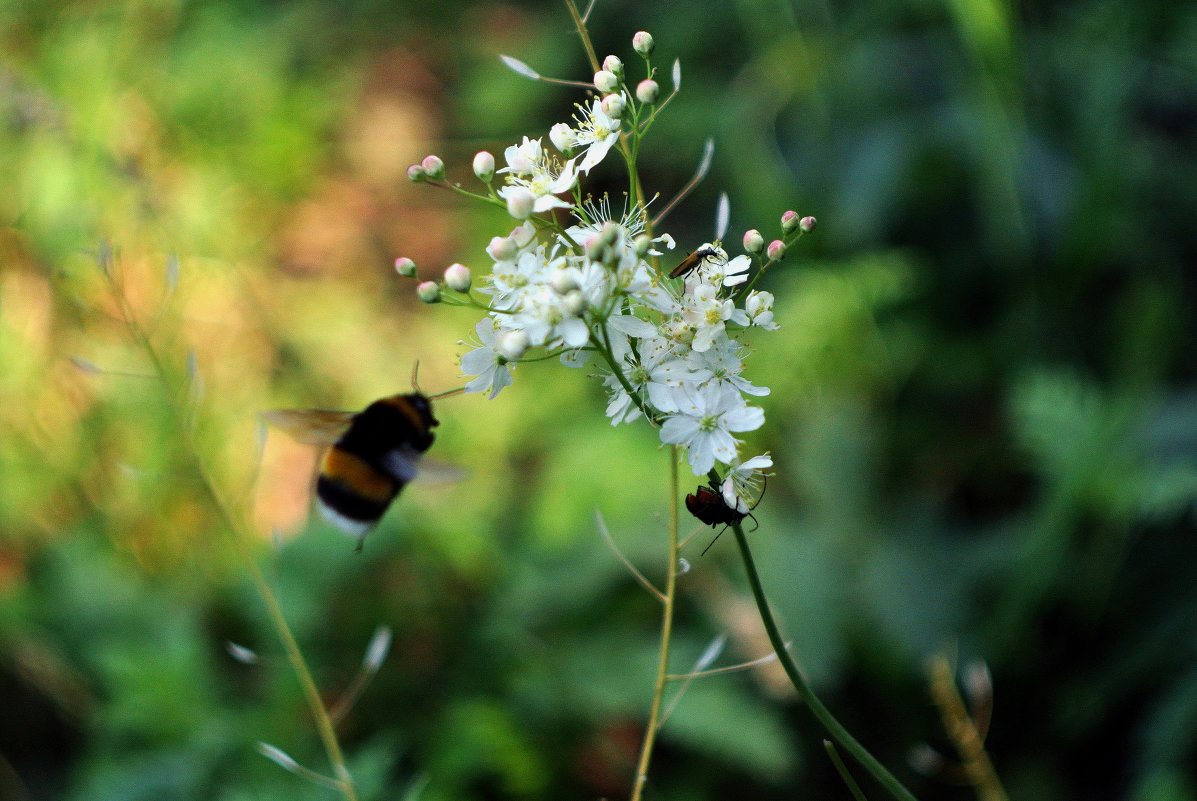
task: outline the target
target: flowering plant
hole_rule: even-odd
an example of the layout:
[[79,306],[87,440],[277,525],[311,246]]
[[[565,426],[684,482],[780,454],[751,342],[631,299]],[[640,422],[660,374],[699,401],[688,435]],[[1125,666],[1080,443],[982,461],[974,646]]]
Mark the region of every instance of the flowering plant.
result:
[[[683,459],[694,474],[706,477],[708,485],[686,499],[687,509],[702,522],[733,528],[763,623],[780,662],[797,691],[823,725],[895,798],[913,801],[911,794],[837,722],[803,680],[772,618],[741,524],[759,500],[765,473],[774,464],[769,453],[744,458],[738,435],[761,428],[766,416],[752,401],[770,392],[744,377],[747,332],[778,330],[773,295],[756,285],[800,237],[814,229],[816,220],[787,210],[779,220],[779,236],[767,244],[763,233],[753,228],[742,234],[743,253],[732,257],[722,245],[731,220],[727,195],[720,197],[713,240],[701,243],[678,262],[676,239],[661,228],[665,218],[708,171],[712,150],[710,142],[694,179],[658,211],[656,194],[649,198],[640,180],[638,162],[646,136],[681,87],[680,63],[673,62],[670,93],[663,97],[653,62],[654,38],[642,30],[631,43],[645,75],[636,82],[618,55],[598,60],[575,4],[566,0],[595,72],[586,83],[545,78],[524,63],[504,55],[506,65],[527,78],[577,86],[587,93],[569,121],[551,125],[548,140],[524,138],[504,150],[502,168],[486,150],[475,155],[471,169],[485,189],[475,191],[447,178],[444,161],[433,154],[408,169],[409,178],[504,208],[517,224],[509,233],[493,237],[485,251],[491,267],[477,283],[465,265],[452,264],[438,281],[419,282],[416,293],[423,302],[451,304],[480,311],[473,348],[461,356],[461,369],[470,379],[463,389],[497,398],[523,364],[556,359],[567,367],[597,366],[608,400],[606,412],[612,426],[646,419],[670,450],[673,497],[679,497],[678,465]],[[620,554],[637,579],[663,604],[662,632],[657,676],[631,798],[639,799],[646,779],[667,682],[678,677],[667,670],[679,555],[677,503],[671,509],[665,588],[657,589]],[[593,169],[611,158],[621,159],[629,179],[623,202],[588,195],[584,187]],[[404,256],[395,262],[400,275],[415,278],[417,265]],[[685,679],[701,675],[717,650]]]
[[[743,234],[744,254],[731,258],[721,244],[729,219],[726,197],[721,200],[714,241],[698,245],[676,270],[666,271],[661,263],[677,246],[671,234],[658,232],[662,220],[681,198],[681,194],[653,217],[636,173],[641,143],[680,86],[680,65],[673,65],[673,92],[662,100],[652,64],[653,38],[643,31],[633,41],[648,76],[632,87],[622,60],[609,54],[587,85],[591,97],[578,105],[571,123],[558,122],[549,129],[550,150],[541,139],[524,138],[504,151],[505,166],[496,170],[495,156],[483,150],[474,157],[472,170],[487,190],[483,195],[446,180],[442,159],[431,155],[409,170],[409,177],[503,206],[519,223],[509,234],[493,237],[486,249],[491,268],[477,287],[467,267],[450,265],[439,282],[425,281],[417,286],[420,299],[471,307],[485,312],[475,327],[477,346],[461,357],[467,392],[486,392],[492,400],[510,383],[519,364],[553,358],[574,369],[597,362],[608,397],[607,414],[613,426],[644,418],[657,429],[662,443],[681,447],[694,474],[707,475],[720,486],[729,509],[745,512],[755,502],[762,472],[773,464],[768,454],[741,460],[739,434],[761,428],[765,414],[749,400],[770,393],[741,376],[748,350],[741,338],[750,330],[776,331],[773,294],[755,288],[758,279],[784,256],[786,248],[816,224],[790,210],[781,217],[781,236],[767,246],[756,229]],[[592,170],[615,153],[624,161],[631,183],[621,207],[588,195],[583,187]],[[402,275],[415,276],[415,264],[402,257],[395,264]],[[507,57],[506,62],[526,76],[540,77],[523,64]]]

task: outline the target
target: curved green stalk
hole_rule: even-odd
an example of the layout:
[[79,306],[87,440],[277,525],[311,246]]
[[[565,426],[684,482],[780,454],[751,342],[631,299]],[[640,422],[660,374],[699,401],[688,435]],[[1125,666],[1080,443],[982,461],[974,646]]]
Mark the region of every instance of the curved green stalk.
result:
[[808,684],[790,655],[774,620],[757,571],[742,525],[738,523],[732,526],[758,610],[770,641],[786,673],[799,696],[831,736],[863,766],[892,797],[901,801],[916,801],[915,797],[874,757],[860,744],[821,702]]
[[253,556],[246,547],[245,526],[241,525],[226,504],[192,440],[191,431],[184,410],[180,408],[166,367],[146,332],[137,321],[121,289],[109,273],[105,271],[125,324],[138,345],[146,354],[158,378],[168,391],[170,411],[185,442],[185,452],[204,492],[226,531],[230,534],[234,547],[249,573],[252,581],[266,608],[267,613],[299,681],[330,763],[336,775],[334,781],[346,801],[359,801],[356,787],[347,766],[330,716],[277,598]]

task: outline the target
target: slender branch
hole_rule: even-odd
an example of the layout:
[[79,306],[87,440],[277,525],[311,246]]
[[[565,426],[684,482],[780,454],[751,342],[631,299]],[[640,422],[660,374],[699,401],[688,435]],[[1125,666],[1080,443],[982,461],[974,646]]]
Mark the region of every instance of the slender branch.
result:
[[601,66],[586,26],[586,21],[584,17],[579,11],[574,0],[565,0],[568,9],[578,34],[586,51],[593,72],[598,72]]
[[817,697],[803,676],[788,652],[775,622],[762,586],[742,525],[738,523],[732,526],[756,604],[768,636],[788,677],[801,699],[836,742],[851,754],[877,781],[892,797],[901,801],[916,801],[915,797],[870,753],[847,731]]
[[976,789],[980,801],[1007,801],[1008,797],[985,749],[982,735],[973,719],[969,714],[956,686],[948,658],[940,654],[932,659],[929,666],[931,694],[940,711],[944,728],[955,747],[963,762],[963,768],[970,784]]
[[648,769],[659,726],[659,720],[664,693],[668,678],[667,666],[670,649],[677,576],[679,516],[678,507],[679,478],[678,463],[679,458],[678,445],[669,447],[670,469],[670,490],[669,495],[670,513],[668,559],[662,616],[660,648],[657,673],[653,694],[630,801],[639,801],[648,775]]
[[332,721],[305,660],[277,599],[256,561],[245,546],[245,530],[225,503],[210,473],[196,449],[186,414],[179,407],[166,366],[144,330],[137,321],[121,288],[112,277],[111,271],[105,270],[126,326],[151,363],[169,398],[169,409],[185,442],[185,452],[204,492],[232,540],[236,551],[247,569],[298,679],[330,762],[335,772],[337,786],[346,801],[358,801],[356,787],[346,765]]
[[867,801],[865,795],[848,770],[833,743],[828,740],[823,740],[824,748],[837,771],[851,792],[855,801]]
[[596,510],[595,516],[597,528],[605,542],[623,565],[642,587],[661,603],[666,602],[666,596],[649,581],[622,552],[615,543],[600,513]]

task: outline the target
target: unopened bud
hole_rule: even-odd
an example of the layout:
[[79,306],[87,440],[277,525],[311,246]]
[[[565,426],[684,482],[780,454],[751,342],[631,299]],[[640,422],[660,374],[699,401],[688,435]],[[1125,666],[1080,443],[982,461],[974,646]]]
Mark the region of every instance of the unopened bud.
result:
[[622,60],[615,55],[607,55],[602,62],[602,69],[617,76],[622,76],[624,67]]
[[788,210],[781,216],[781,226],[784,233],[788,234],[794,231],[798,226],[800,222],[800,216],[794,210]]
[[507,331],[500,336],[497,345],[497,351],[503,358],[509,361],[518,361],[526,352],[531,344],[528,336],[523,330]]
[[603,225],[600,231],[600,235],[605,244],[613,246],[621,240],[623,231],[621,226],[613,221],[606,221]]
[[616,90],[619,84],[618,76],[611,72],[606,70],[600,70],[594,74],[593,80],[595,88],[602,94],[610,93]]
[[565,154],[570,153],[577,145],[577,132],[567,124],[559,122],[553,125],[550,130],[549,135],[550,140],[559,151]]
[[436,180],[443,178],[445,174],[445,166],[443,160],[435,155],[427,155],[420,164],[429,178]]
[[639,82],[636,88],[636,97],[641,103],[648,104],[653,104],[657,101],[660,91],[659,83],[651,79],[646,79]]
[[526,222],[512,230],[509,238],[516,244],[517,248],[524,248],[532,244],[536,237],[536,227],[530,222]]
[[784,256],[786,248],[784,242],[780,240],[774,240],[769,243],[766,253],[770,260],[779,260]]
[[756,229],[749,229],[743,236],[743,246],[745,251],[755,254],[759,254],[764,249],[765,241],[760,231]]
[[417,295],[420,301],[431,304],[439,302],[440,298],[440,287],[436,282],[430,281],[426,281],[420,283],[417,287]]
[[395,269],[399,275],[410,278],[416,276],[416,266],[413,260],[407,257],[400,257],[395,260]]
[[428,177],[424,168],[419,164],[412,164],[407,169],[407,176],[410,182],[415,183],[420,183],[426,181]]
[[565,295],[570,292],[579,288],[578,282],[572,273],[566,270],[557,270],[552,275],[549,282],[552,289],[559,295]]
[[480,151],[474,157],[472,166],[475,175],[482,181],[489,184],[492,180],[495,172],[495,160],[493,154],[487,151]]
[[652,240],[647,234],[640,234],[635,240],[634,245],[637,256],[642,257],[647,255],[652,246]]
[[652,35],[645,31],[640,31],[634,34],[632,42],[633,48],[637,53],[643,57],[648,57],[653,52],[655,45]]
[[581,291],[576,289],[570,291],[564,296],[562,307],[567,314],[574,317],[578,316],[586,309],[586,301]]
[[808,233],[815,229],[817,222],[816,218],[812,216],[804,216],[799,223],[799,227],[804,233]]
[[518,248],[515,242],[509,237],[499,237],[497,236],[492,238],[487,248],[487,251],[495,261],[512,261],[518,253]]
[[592,261],[599,262],[603,261],[608,247],[601,234],[596,234],[583,242],[583,246],[587,257]]
[[509,214],[515,219],[524,220],[530,217],[534,209],[535,197],[530,191],[522,187],[512,187],[506,197],[506,203]]
[[613,119],[618,119],[622,116],[625,109],[625,102],[621,94],[609,94],[602,99],[601,106],[603,112]]
[[444,273],[444,283],[450,289],[457,292],[464,293],[469,291],[471,284],[471,274],[469,268],[459,263],[454,263],[447,268]]

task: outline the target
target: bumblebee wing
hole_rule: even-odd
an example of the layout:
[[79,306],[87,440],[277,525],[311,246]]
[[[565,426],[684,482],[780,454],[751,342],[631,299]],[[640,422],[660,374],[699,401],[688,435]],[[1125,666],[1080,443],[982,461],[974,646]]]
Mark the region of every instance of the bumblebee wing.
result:
[[432,459],[424,458],[419,462],[419,481],[422,485],[435,484],[447,484],[454,483],[464,480],[468,474],[466,470],[458,466]]
[[285,432],[300,443],[319,446],[329,446],[337,442],[349,427],[356,413],[342,411],[318,410],[278,409],[263,413],[262,418],[264,422]]

